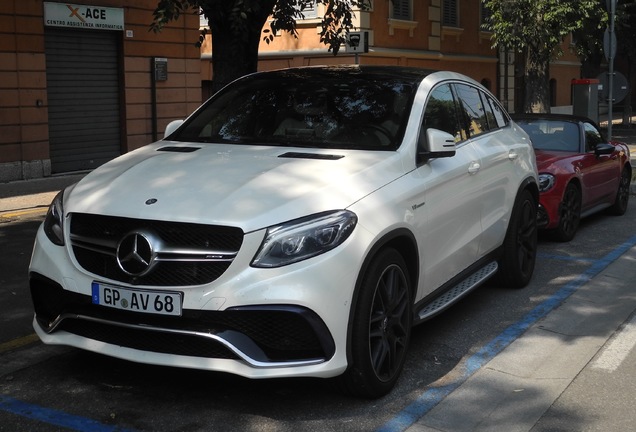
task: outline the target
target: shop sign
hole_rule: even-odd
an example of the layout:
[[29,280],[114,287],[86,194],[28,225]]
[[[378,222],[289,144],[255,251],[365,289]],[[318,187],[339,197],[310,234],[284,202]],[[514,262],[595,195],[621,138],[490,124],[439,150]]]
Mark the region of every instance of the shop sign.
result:
[[60,3],[44,2],[44,20],[45,26],[56,27],[65,27],[100,30],[124,30],[124,13],[123,8],[118,8],[94,6]]

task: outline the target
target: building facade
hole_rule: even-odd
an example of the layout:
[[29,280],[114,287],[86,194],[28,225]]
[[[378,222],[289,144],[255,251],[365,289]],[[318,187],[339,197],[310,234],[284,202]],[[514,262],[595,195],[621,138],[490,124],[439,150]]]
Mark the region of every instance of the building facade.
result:
[[[37,0],[1,0],[0,5],[0,182],[43,177],[71,172],[91,170],[113,158],[160,138],[169,120],[187,117],[209,94],[213,76],[209,33],[200,48],[195,45],[206,22],[195,15],[185,15],[156,35],[149,30],[157,0],[78,0],[74,3]],[[356,27],[368,36],[369,52],[355,55],[342,49],[336,57],[319,41],[320,21],[325,10],[313,0],[307,0],[303,19],[298,21],[298,39],[286,34],[279,35],[270,43],[261,42],[258,69],[266,70],[305,65],[355,63],[411,66],[454,71],[466,74],[488,87],[511,112],[515,110],[520,72],[513,55],[492,49],[491,34],[482,29],[487,13],[480,0],[371,0],[371,9],[355,12]],[[572,54],[567,53],[551,68],[554,105],[570,105],[570,80],[579,76],[580,63]]]
[[149,143],[158,136],[170,119],[185,117],[201,103],[200,50],[193,44],[198,40],[199,22],[197,15],[187,16],[168,26],[159,35],[148,31],[156,0],[85,0],[75,3],[35,0],[2,0],[0,4],[0,181],[7,181],[43,177],[68,172],[90,170],[119,155]]
[[[358,56],[357,61],[362,64],[396,65],[455,71],[465,74],[488,86],[492,92],[504,94],[496,88],[500,78],[507,74],[512,77],[514,70],[511,64],[500,67],[499,53],[491,46],[491,34],[481,28],[486,16],[481,0],[371,0],[369,10],[355,12],[355,28],[368,34],[369,52]],[[266,70],[306,65],[355,63],[356,57],[342,49],[335,57],[319,40],[320,24],[324,11],[323,6],[314,0],[307,0],[304,11],[305,19],[297,21],[298,39],[286,33],[277,35],[271,43],[261,42],[259,49],[259,70]],[[202,46],[202,81],[204,86],[212,80],[211,49],[210,34]],[[509,91],[510,101],[502,101],[512,106],[514,91]],[[513,81],[507,81],[512,90]]]

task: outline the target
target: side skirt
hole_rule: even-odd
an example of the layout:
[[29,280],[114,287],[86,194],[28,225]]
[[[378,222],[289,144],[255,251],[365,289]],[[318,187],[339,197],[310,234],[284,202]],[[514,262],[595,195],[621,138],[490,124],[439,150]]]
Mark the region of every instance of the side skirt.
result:
[[415,317],[414,324],[427,320],[438,314],[456,302],[490,278],[498,271],[498,264],[496,260],[490,260],[474,269],[458,281],[454,280],[448,285],[439,290],[431,296],[425,299],[416,306],[414,317]]

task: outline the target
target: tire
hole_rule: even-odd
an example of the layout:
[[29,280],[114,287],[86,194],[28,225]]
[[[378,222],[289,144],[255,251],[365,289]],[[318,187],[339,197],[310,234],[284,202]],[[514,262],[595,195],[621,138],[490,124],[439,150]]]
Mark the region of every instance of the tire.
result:
[[411,335],[412,319],[412,289],[407,268],[403,258],[395,249],[389,248],[381,251],[371,262],[361,285],[352,323],[350,346],[350,366],[344,374],[337,378],[338,387],[345,393],[360,397],[375,398],[385,395],[393,388],[399,377],[403,368]]
[[559,210],[559,225],[552,233],[555,240],[562,242],[568,242],[573,239],[580,224],[581,206],[581,194],[578,187],[571,183],[567,185]]
[[609,212],[614,215],[619,216],[624,215],[627,210],[631,184],[631,172],[626,166],[622,172],[620,181],[615,201],[611,207],[609,208]]
[[537,201],[530,191],[524,189],[519,196],[513,210],[511,220],[504,240],[502,257],[499,262],[499,268],[496,281],[505,286],[515,288],[523,288],[530,282],[535,266],[538,242],[537,213]]

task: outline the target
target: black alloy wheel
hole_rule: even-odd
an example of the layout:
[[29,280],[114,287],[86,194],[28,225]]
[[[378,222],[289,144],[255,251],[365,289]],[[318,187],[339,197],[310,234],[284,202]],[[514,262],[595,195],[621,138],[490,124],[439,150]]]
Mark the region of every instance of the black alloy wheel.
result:
[[351,366],[339,379],[339,385],[347,393],[362,397],[375,398],[385,395],[394,387],[403,368],[410,339],[412,323],[412,291],[407,267],[401,255],[395,249],[389,248],[380,252],[370,264],[361,286],[351,331]]
[[581,194],[578,187],[571,183],[566,188],[563,199],[560,206],[559,217],[559,224],[553,233],[556,240],[563,242],[568,242],[573,239],[579,226],[581,210]]
[[537,210],[538,205],[537,200],[530,191],[524,189],[518,197],[504,241],[502,257],[499,262],[499,269],[495,280],[502,285],[514,288],[523,288],[530,282],[534,270],[538,245]]
[[625,167],[622,172],[618,189],[615,201],[613,205],[609,209],[610,213],[614,215],[620,216],[625,214],[627,210],[630,191],[631,185],[631,170]]

